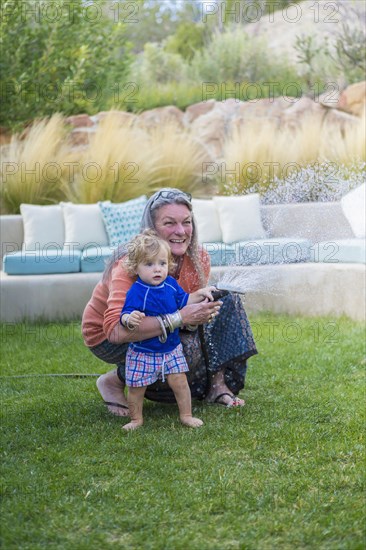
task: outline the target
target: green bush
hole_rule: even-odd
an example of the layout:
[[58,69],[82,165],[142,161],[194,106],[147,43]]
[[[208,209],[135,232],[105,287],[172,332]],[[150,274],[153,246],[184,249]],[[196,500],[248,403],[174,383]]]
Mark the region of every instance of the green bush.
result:
[[165,84],[169,82],[179,82],[186,79],[187,65],[179,54],[165,51],[162,44],[148,43],[144,47],[144,52],[136,59],[131,68],[131,80],[136,80],[138,85],[145,85],[152,87],[157,84]]
[[289,65],[286,59],[275,60],[269,51],[265,40],[261,37],[253,38],[244,32],[241,26],[227,28],[224,33],[215,33],[205,50],[196,54],[192,61],[191,67],[194,78],[199,80],[221,82],[228,81],[241,82],[245,81],[254,82],[271,80],[282,75],[293,80],[297,79],[296,73]]
[[124,35],[124,26],[106,18],[102,12],[104,1],[88,6],[81,0],[62,0],[50,3],[45,0],[26,2],[19,0],[3,2],[1,40],[2,57],[0,62],[2,107],[0,123],[5,126],[15,127],[27,120],[50,115],[57,111],[66,114],[73,114],[84,112],[91,114],[97,112],[107,105],[111,95],[124,79],[130,62],[129,47]]
[[182,22],[178,28],[175,34],[169,37],[168,38],[165,45],[165,49],[167,52],[174,53],[181,55],[183,59],[190,61],[192,59],[196,51],[202,50],[205,44],[205,27],[202,25],[193,25],[189,22]]

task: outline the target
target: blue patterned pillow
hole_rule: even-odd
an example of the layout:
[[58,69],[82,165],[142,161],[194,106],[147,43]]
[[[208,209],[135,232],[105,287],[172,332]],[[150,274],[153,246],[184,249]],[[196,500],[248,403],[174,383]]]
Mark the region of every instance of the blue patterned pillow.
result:
[[109,202],[105,202],[99,201],[99,205],[108,236],[110,246],[116,246],[119,244],[128,242],[133,237],[139,233],[142,216],[147,200],[146,196],[142,196],[123,203],[114,204]]

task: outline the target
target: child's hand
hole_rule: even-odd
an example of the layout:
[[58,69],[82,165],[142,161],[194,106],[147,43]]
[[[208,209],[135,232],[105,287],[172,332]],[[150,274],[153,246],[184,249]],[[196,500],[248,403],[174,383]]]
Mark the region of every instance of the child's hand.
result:
[[124,320],[127,327],[128,328],[132,329],[137,328],[145,317],[145,314],[139,311],[135,310],[127,316],[127,314]]
[[214,299],[212,295],[212,291],[216,290],[216,287],[212,286],[208,286],[198,290],[195,294],[196,294],[198,299],[197,301],[203,301],[206,299],[208,299],[210,301],[214,301]]

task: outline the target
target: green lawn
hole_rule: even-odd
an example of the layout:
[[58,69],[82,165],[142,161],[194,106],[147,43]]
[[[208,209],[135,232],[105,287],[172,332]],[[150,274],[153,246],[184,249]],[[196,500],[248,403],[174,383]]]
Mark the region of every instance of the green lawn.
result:
[[3,478],[2,547],[7,550],[48,548],[73,549],[218,549],[266,550],[279,549],[361,549],[365,548],[364,458],[363,443],[364,421],[364,326],[348,320],[308,319],[263,315],[252,319],[260,355],[250,359],[245,396],[248,405],[241,411],[195,402],[194,410],[206,423],[201,429],[191,430],[179,425],[176,406],[146,402],[144,428],[131,434],[121,431],[122,420],[108,415],[96,391],[94,378],[58,378],[47,377],[9,378],[3,376],[43,373],[98,373],[107,370],[83,345],[78,324],[60,325],[5,325],[1,326],[2,360],[2,470]]

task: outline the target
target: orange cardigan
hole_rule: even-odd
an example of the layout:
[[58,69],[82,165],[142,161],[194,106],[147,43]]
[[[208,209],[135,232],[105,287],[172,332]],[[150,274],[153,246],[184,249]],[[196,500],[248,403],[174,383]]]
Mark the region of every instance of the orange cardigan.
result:
[[[122,308],[124,304],[127,292],[136,279],[128,276],[123,266],[123,261],[118,260],[112,270],[108,280],[106,282],[100,281],[95,288],[91,298],[84,311],[82,321],[82,332],[85,344],[89,347],[93,347],[108,339],[113,329],[119,321]],[[186,292],[191,293],[200,288],[199,277],[197,272],[194,267],[191,259],[185,254],[179,276],[176,280]],[[202,263],[205,282],[206,285],[209,279],[210,267],[209,255],[205,251],[201,250],[200,257]]]

